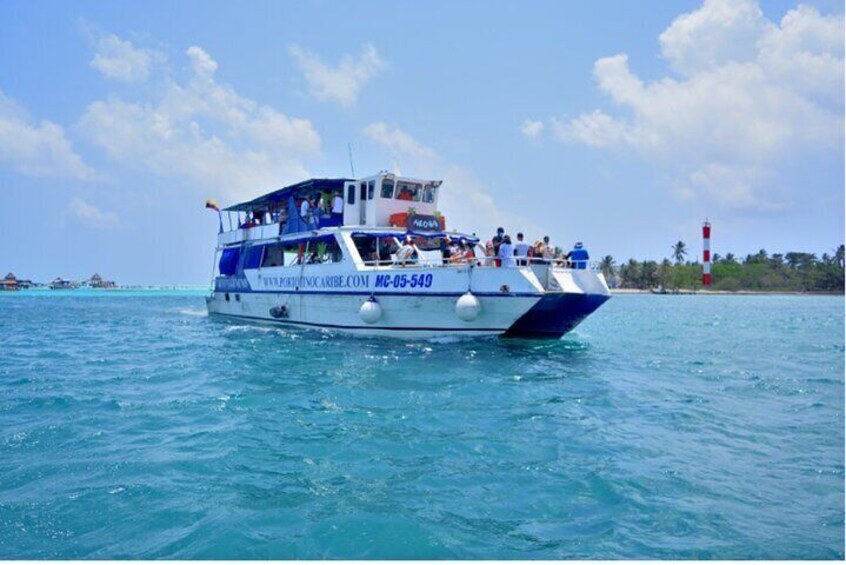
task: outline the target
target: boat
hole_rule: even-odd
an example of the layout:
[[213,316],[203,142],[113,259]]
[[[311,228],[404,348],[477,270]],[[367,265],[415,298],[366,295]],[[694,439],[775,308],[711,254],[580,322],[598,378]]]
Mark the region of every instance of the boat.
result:
[[79,288],[79,283],[74,281],[67,280],[60,277],[56,277],[49,285],[50,290],[75,290]]
[[[445,217],[437,210],[442,181],[415,179],[382,172],[365,178],[313,178],[222,209],[210,200],[206,205],[217,210],[220,219],[212,278],[212,291],[205,301],[211,316],[372,336],[394,336],[404,338],[455,336],[492,336],[557,339],[570,331],[611,297],[603,274],[585,260],[572,265],[562,260],[530,258],[513,267],[499,266],[494,257],[487,257],[477,236],[447,229]],[[445,259],[442,250],[448,241],[466,251],[458,258]],[[224,229],[224,215],[228,220],[228,229]]]

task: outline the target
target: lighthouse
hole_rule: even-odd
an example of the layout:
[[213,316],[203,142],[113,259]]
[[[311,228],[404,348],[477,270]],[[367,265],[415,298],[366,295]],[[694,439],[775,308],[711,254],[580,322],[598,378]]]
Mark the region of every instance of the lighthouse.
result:
[[711,224],[706,220],[703,224],[702,228],[703,244],[703,257],[702,280],[702,286],[711,286],[711,267],[710,244],[710,240]]

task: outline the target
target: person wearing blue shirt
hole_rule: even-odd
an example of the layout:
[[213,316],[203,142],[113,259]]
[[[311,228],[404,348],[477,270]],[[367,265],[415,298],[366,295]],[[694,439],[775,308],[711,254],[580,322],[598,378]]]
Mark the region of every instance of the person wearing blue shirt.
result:
[[589,258],[588,251],[583,246],[582,242],[576,242],[573,249],[569,253],[565,255],[565,259],[569,260],[575,269],[586,269]]

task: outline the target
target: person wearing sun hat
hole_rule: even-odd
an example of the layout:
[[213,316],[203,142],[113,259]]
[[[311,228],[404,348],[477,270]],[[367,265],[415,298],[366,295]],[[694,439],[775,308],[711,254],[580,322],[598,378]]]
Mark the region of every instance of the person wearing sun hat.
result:
[[588,264],[589,256],[587,249],[584,246],[582,242],[576,242],[572,250],[563,257],[568,260],[569,260],[575,269],[586,269]]

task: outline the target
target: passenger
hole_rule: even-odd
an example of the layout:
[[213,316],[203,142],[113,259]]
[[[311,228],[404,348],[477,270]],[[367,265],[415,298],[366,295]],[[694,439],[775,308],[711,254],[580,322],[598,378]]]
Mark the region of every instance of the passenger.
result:
[[336,193],[334,197],[332,207],[331,213],[333,219],[342,223],[343,210],[344,202],[343,197],[341,193]]
[[442,258],[442,264],[446,265],[449,263],[452,255],[452,244],[451,240],[448,235],[440,239],[439,248],[441,252]]
[[378,256],[379,264],[384,264],[389,261],[392,253],[395,246],[390,238],[381,238],[379,243],[378,252]]
[[466,251],[463,243],[459,242],[458,244],[452,247],[452,252],[450,258],[450,263],[455,264],[462,264],[466,262]]
[[403,244],[397,252],[396,257],[397,262],[401,265],[405,265],[408,263],[413,263],[416,250],[415,249],[412,240],[410,236],[406,236]]
[[503,242],[504,228],[499,227],[496,234],[491,241],[493,245],[494,256],[496,257],[495,262],[497,267],[501,266],[501,259],[499,259],[499,252],[501,243]]
[[514,256],[514,248],[509,235],[505,235],[499,248],[498,256],[502,267],[509,268],[517,267]]
[[557,249],[554,257],[553,262],[556,267],[567,267],[567,262],[563,253],[560,249]]
[[485,260],[484,262],[485,266],[491,266],[495,261],[495,254],[493,245],[492,241],[488,240],[485,245]]
[[466,262],[471,263],[475,260],[476,256],[475,248],[475,244],[468,241],[464,247],[464,258]]
[[407,187],[403,187],[397,197],[397,200],[404,200],[409,201],[413,199],[413,196],[411,192]]
[[550,263],[554,257],[555,251],[554,247],[550,244],[550,240],[549,236],[544,236],[543,241],[544,245],[542,258],[543,257],[545,263]]
[[582,242],[576,242],[573,249],[563,257],[569,260],[574,269],[586,269],[589,258],[589,255],[587,251],[583,246]]
[[314,207],[312,195],[308,195],[302,202],[300,208],[300,215],[304,222],[305,222],[308,229],[312,229],[314,225]]
[[530,246],[524,242],[524,237],[522,233],[517,233],[517,242],[514,246],[514,254],[516,258],[516,262],[518,266],[524,266],[528,265],[528,258],[529,250]]
[[375,262],[378,266],[379,258],[379,251],[378,244],[376,239],[371,239],[369,244],[368,249],[369,260]]

